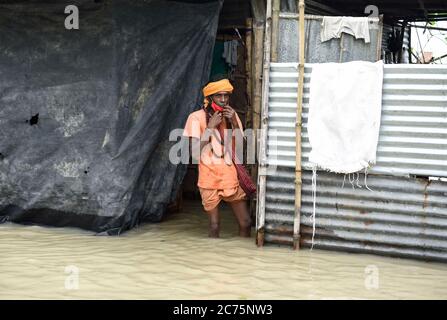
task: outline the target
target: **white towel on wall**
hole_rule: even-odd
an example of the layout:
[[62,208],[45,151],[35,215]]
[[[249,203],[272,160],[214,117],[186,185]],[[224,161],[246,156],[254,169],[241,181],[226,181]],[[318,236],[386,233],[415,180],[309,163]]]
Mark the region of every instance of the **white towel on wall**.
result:
[[321,41],[324,42],[333,38],[339,38],[343,32],[353,35],[357,39],[364,39],[365,43],[370,43],[369,22],[367,17],[356,17],[334,16],[336,17],[329,16],[325,16],[322,21],[321,32],[320,30]]
[[380,125],[382,101],[383,61],[374,62],[354,61],[345,63],[326,63],[313,65],[310,86],[308,128],[308,132],[311,149],[309,161],[321,169],[339,173],[353,173],[375,164]]

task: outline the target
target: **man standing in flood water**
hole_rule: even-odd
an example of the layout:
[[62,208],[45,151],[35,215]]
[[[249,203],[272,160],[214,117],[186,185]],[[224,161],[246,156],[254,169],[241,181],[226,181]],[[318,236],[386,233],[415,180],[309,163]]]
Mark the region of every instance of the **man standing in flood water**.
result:
[[235,166],[224,149],[224,145],[221,133],[226,129],[232,129],[232,137],[243,137],[243,129],[242,124],[236,112],[229,104],[229,98],[233,91],[233,87],[227,78],[219,81],[209,83],[202,91],[205,99],[203,108],[190,114],[184,129],[183,135],[190,138],[190,142],[193,147],[199,148],[199,152],[193,154],[200,154],[198,161],[199,167],[198,185],[200,192],[204,209],[209,217],[209,237],[219,238],[220,226],[220,220],[218,206],[222,199],[229,203],[239,223],[239,236],[250,237],[251,225],[251,220],[246,201],[247,197],[244,191],[239,184],[237,173]]

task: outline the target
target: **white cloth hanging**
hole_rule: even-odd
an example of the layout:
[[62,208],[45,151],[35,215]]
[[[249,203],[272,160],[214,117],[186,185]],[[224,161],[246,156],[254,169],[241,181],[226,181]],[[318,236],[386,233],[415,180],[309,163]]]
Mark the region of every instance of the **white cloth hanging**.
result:
[[[313,64],[310,85],[308,122],[307,129],[311,148],[309,159],[312,165],[312,197],[313,201],[312,222],[312,242],[311,249],[313,248],[316,229],[317,168],[338,173],[352,174],[361,170],[365,170],[365,187],[370,190],[366,183],[367,168],[371,165],[375,164],[380,125],[382,103],[383,61],[375,62],[354,61],[345,63],[333,63]],[[353,174],[353,181],[350,174],[349,179],[354,189],[355,178]],[[357,173],[357,186],[361,188],[359,184],[359,174]]]
[[309,161],[319,169],[340,173],[351,173],[363,170],[376,162],[376,153],[379,135],[382,101],[383,61],[375,62],[354,61],[345,63],[326,63],[313,65],[310,84],[308,130],[311,151],[309,155]]
[[352,17],[338,16],[334,17],[328,16],[323,17],[320,34],[322,43],[333,38],[339,38],[343,32],[353,35],[357,39],[364,39],[365,43],[370,43],[369,22],[367,17]]

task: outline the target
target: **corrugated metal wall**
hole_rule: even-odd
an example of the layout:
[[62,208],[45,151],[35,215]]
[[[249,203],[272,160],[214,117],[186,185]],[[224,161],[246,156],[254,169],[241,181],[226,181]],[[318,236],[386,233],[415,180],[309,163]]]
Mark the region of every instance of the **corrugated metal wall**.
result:
[[[384,70],[383,98],[382,115],[377,156],[377,163],[370,172],[374,173],[401,175],[417,175],[443,177],[447,177],[447,67],[435,65],[385,65]],[[270,76],[269,107],[269,141],[268,162],[272,164],[291,167],[295,167],[295,122],[298,76],[296,63],[272,63]],[[307,64],[305,70],[304,102],[303,109],[303,132],[302,137],[303,167],[309,169],[308,156],[310,148],[307,132],[307,122],[310,75],[313,64]],[[275,142],[275,130],[278,136]],[[277,151],[274,147],[277,142]]]
[[[380,54],[382,45],[382,26],[378,18],[370,18],[370,43],[366,43],[362,40],[356,40],[354,36],[345,33],[339,38],[334,38],[321,43],[321,30],[322,16],[312,16],[306,15],[305,22],[305,39],[306,37],[305,55],[307,63],[338,62],[344,62],[360,60],[365,61],[376,61],[380,58]],[[298,24],[293,15],[281,13],[279,17],[278,59],[277,62],[283,63],[296,62],[298,59],[298,45],[299,41],[298,28]]]
[[[346,179],[343,187],[344,175],[322,172],[318,172],[317,185],[316,231],[315,248],[374,253],[431,260],[447,261],[447,182],[431,181],[426,178],[416,178],[412,175],[439,177],[447,177],[447,67],[428,65],[386,65],[384,71],[383,104],[377,163],[370,172],[366,183],[374,191],[365,190],[363,174],[359,176],[361,188],[354,186]],[[297,79],[296,63],[271,64],[268,112],[268,162],[272,169],[267,172],[265,206],[265,242],[292,244],[294,206],[295,126]],[[301,240],[303,246],[310,246],[312,230],[311,172],[304,170],[303,175],[301,222]],[[307,133],[307,123],[309,84],[312,65],[307,65],[305,71],[305,87],[302,136],[303,168],[309,169],[308,156],[310,149]]]
[[[410,57],[409,58],[410,39],[411,27],[406,27],[405,32],[403,40],[403,50],[402,63],[409,63]],[[388,45],[389,34],[393,32],[393,27],[393,26],[385,24],[383,26],[382,46],[382,50],[385,55],[387,55],[386,60],[390,59]],[[401,26],[397,25],[394,28],[398,30],[400,30]],[[390,63],[392,62],[386,61],[384,62],[386,63]]]

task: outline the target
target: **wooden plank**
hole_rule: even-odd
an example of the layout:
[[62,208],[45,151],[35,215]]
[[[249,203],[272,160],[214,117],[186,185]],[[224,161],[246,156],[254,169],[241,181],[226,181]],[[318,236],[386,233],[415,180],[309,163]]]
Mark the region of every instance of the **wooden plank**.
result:
[[257,223],[256,227],[257,233],[257,245],[262,247],[264,243],[265,211],[266,179],[267,157],[267,132],[268,110],[269,78],[271,50],[271,34],[272,12],[272,0],[267,0],[267,4],[265,26],[265,35],[263,61],[262,95],[262,114],[260,140],[260,148],[259,155],[260,153],[259,166],[259,177],[257,209]]

